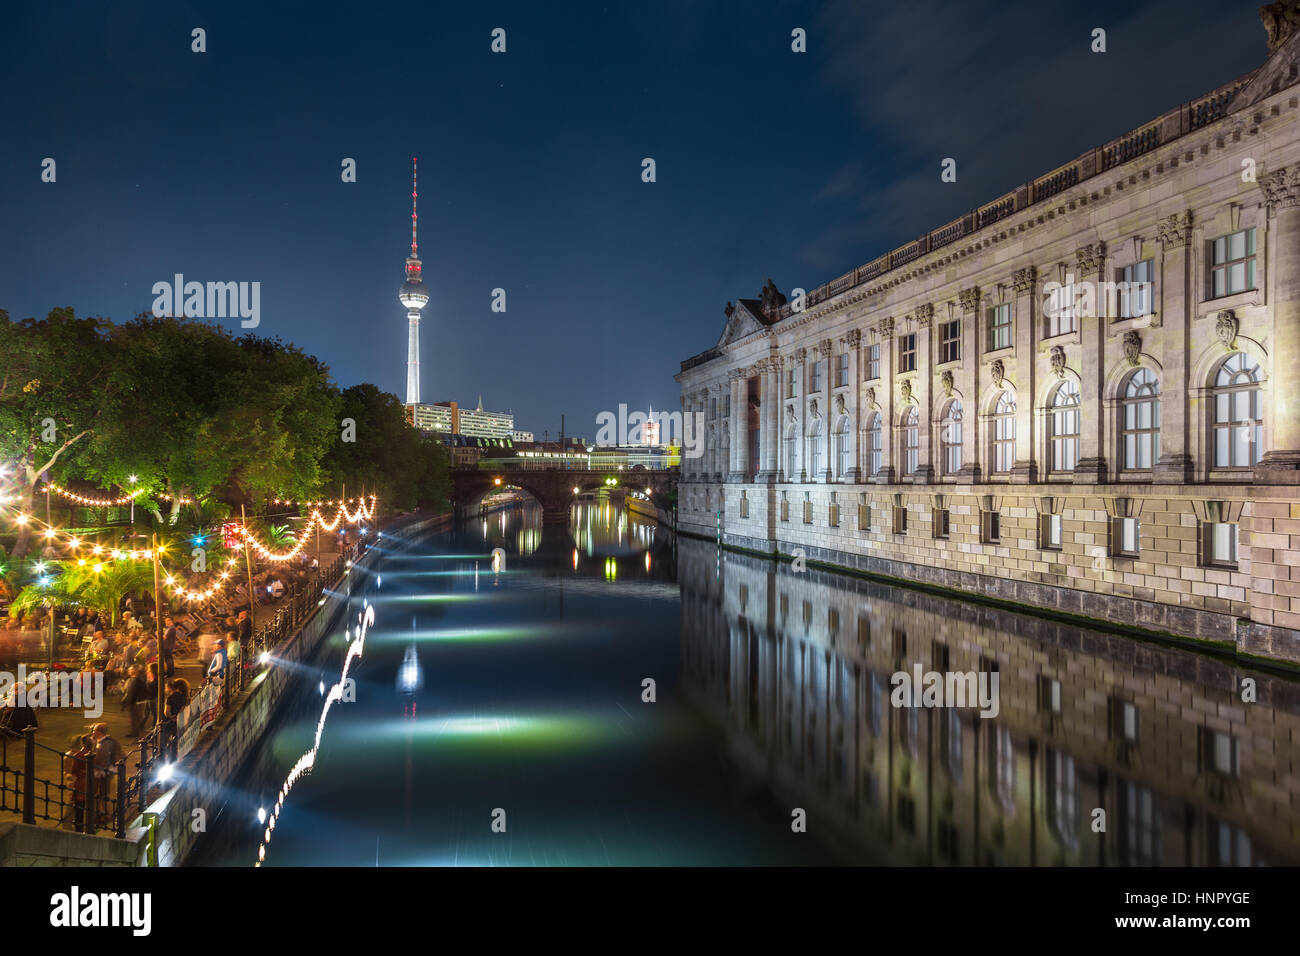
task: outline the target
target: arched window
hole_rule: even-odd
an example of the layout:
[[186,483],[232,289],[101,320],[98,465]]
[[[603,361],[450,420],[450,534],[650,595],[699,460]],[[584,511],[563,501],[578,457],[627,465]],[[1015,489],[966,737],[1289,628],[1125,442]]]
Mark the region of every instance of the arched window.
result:
[[1077,384],[1070,379],[1060,383],[1053,392],[1049,404],[1050,472],[1072,472],[1077,465],[1080,433],[1080,392]]
[[993,420],[993,445],[992,464],[994,473],[1009,474],[1013,469],[1015,458],[1016,407],[1013,393],[1007,389],[1000,393],[995,406]]
[[1256,361],[1247,353],[1238,352],[1225,359],[1218,369],[1212,391],[1213,398],[1214,462],[1217,468],[1251,467],[1259,462],[1262,452],[1262,397],[1260,386],[1262,371]]
[[808,460],[809,464],[808,475],[809,480],[816,481],[820,475],[822,470],[823,444],[824,438],[821,420],[815,420],[812,424],[809,431],[809,441]]
[[783,441],[784,445],[783,460],[785,464],[785,477],[787,481],[795,481],[799,477],[797,468],[798,462],[797,456],[798,442],[798,425],[792,422],[786,430]]
[[1159,384],[1157,378],[1149,369],[1139,368],[1130,375],[1124,388],[1122,402],[1122,416],[1123,468],[1130,470],[1150,470],[1160,455],[1160,423]]
[[849,472],[851,467],[849,421],[847,415],[842,417],[836,427],[834,438],[834,448],[836,459],[836,479],[843,479]]
[[959,400],[954,399],[948,402],[940,421],[940,442],[943,473],[950,476],[957,474],[962,466],[962,407]]
[[867,458],[867,468],[868,476],[873,477],[881,471],[883,450],[882,439],[882,423],[880,413],[876,412],[869,417],[866,433],[866,440],[864,444]]
[[919,414],[916,406],[911,406],[903,413],[901,424],[903,435],[903,450],[904,454],[903,471],[904,475],[914,475],[919,467]]

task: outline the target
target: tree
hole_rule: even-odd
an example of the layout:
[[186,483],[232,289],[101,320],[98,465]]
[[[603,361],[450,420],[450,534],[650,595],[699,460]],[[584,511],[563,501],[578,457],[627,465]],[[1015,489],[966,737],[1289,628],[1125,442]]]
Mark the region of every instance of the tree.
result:
[[[101,419],[112,414],[117,400],[110,377],[116,355],[104,333],[108,323],[102,318],[77,319],[71,309],[55,309],[43,320],[29,318],[15,323],[0,309],[0,458],[16,463],[15,484],[19,510],[30,514],[37,481],[57,465],[65,468],[87,447],[87,440]],[[21,526],[12,554],[17,559],[28,551],[29,530]]]
[[420,432],[407,424],[404,407],[395,395],[382,391],[372,384],[364,383],[344,390],[341,397],[340,420],[352,420],[350,433],[339,432],[325,457],[327,494],[337,495],[346,487],[348,495],[374,492],[385,504],[401,509],[413,509],[418,499],[418,489],[428,467],[428,453]]

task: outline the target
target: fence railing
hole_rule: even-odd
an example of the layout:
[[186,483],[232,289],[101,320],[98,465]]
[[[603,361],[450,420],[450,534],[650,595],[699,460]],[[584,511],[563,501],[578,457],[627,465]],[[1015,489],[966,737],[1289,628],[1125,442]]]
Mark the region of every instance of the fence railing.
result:
[[[143,812],[153,789],[166,782],[159,778],[159,770],[177,760],[178,735],[176,719],[164,719],[139,739],[128,755],[107,771],[96,775],[91,761],[66,754],[35,741],[33,728],[20,734],[0,730],[0,810],[20,813],[24,823],[53,822],[87,834],[109,829],[116,837],[124,837],[128,811]],[[358,543],[349,546],[311,582],[302,587],[277,609],[271,619],[261,623],[227,669],[221,692],[222,711],[247,687],[261,663],[262,653],[274,654],[279,645],[293,635],[320,605],[325,591],[337,586],[363,547]],[[59,759],[58,780],[50,780],[36,775],[36,757],[41,752]],[[85,780],[84,786],[71,785],[68,781]]]
[[[54,822],[65,828],[88,834],[107,829],[119,838],[125,835],[126,810],[130,802],[126,757],[96,773],[93,756],[79,757],[58,751],[35,741],[35,727],[21,732],[0,731],[0,810],[21,813],[23,823]],[[36,775],[36,759],[39,752],[58,757],[58,780],[52,780]]]

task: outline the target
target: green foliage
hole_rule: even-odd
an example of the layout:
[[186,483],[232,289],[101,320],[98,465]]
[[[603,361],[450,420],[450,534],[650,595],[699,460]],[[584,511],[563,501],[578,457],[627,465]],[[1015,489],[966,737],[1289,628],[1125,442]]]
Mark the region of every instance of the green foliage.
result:
[[[327,496],[340,496],[345,489],[348,496],[375,493],[387,508],[410,510],[419,505],[436,507],[440,502],[444,508],[450,489],[448,454],[442,444],[428,439],[406,423],[405,409],[396,396],[367,383],[343,390],[338,425],[333,444],[325,458],[325,466],[328,470]],[[352,420],[352,441],[343,440],[343,421]]]
[[56,604],[75,603],[83,604],[103,614],[116,624],[119,602],[128,593],[153,589],[153,564],[141,561],[117,560],[104,563],[98,573],[92,565],[65,564],[60,571],[52,562],[48,567],[50,584],[42,586],[32,582],[21,589],[11,605],[10,614],[15,616],[53,599]]
[[[395,396],[366,383],[339,392],[321,361],[279,340],[249,335],[238,337],[220,326],[145,313],[119,325],[100,318],[79,319],[69,309],[55,309],[45,319],[14,322],[0,310],[0,460],[17,461],[18,508],[31,512],[33,492],[42,473],[61,483],[84,478],[106,489],[142,488],[135,514],[152,514],[156,526],[178,531],[210,526],[238,513],[240,501],[250,505],[250,517],[270,498],[284,495],[300,498],[376,493],[385,507],[445,506],[449,493],[447,450],[406,424],[404,408]],[[342,419],[354,419],[356,442],[343,441]],[[23,530],[14,551],[19,558],[27,551],[27,530]],[[51,421],[57,441],[45,441]],[[185,508],[177,500],[193,499]]]

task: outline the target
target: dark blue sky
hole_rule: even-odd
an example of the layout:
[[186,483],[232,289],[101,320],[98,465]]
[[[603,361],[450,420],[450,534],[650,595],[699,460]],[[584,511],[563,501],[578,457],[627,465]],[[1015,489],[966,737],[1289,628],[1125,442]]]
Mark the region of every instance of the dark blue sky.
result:
[[[3,113],[0,155],[0,306],[17,319],[62,306],[123,320],[152,306],[151,286],[180,272],[195,280],[261,282],[261,333],[294,342],[327,362],[340,386],[367,380],[404,395],[406,317],[396,298],[409,241],[409,158],[420,156],[421,256],[432,299],[424,313],[422,397],[513,409],[519,427],[556,433],[564,411],[570,434],[593,434],[596,413],[620,404],[676,408],[679,360],[714,344],[728,299],[756,296],[764,280],[810,289],[1262,63],[1266,51],[1258,3],[1170,0],[1155,3],[728,3],[724,2],[376,4],[20,3],[7,5],[0,45]],[[958,159],[958,183],[941,184],[938,165],[948,155]],[[1108,53],[1089,53],[1090,32],[1107,28]],[[808,30],[808,54],[790,52],[792,28]],[[508,53],[489,52],[492,28],[507,30]],[[190,30],[207,29],[207,53],[190,53]],[[340,182],[342,158],[357,159],[358,183]],[[507,289],[508,312],[490,312],[492,288]],[[40,182],[42,158],[57,160],[57,184]],[[657,160],[658,182],[641,183],[641,159]]]

